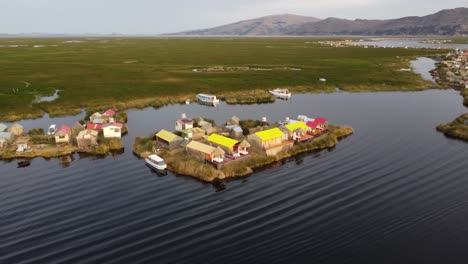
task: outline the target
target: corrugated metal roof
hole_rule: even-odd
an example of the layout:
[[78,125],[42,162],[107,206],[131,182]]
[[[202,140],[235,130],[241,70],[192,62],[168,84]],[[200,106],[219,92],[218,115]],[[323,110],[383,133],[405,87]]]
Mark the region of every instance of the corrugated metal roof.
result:
[[307,130],[308,128],[308,127],[304,122],[300,121],[296,122],[291,124],[289,124],[285,126],[289,131],[294,132],[295,130],[300,129]]
[[166,130],[161,130],[160,132],[156,134],[157,137],[162,139],[168,142],[171,142],[177,140],[183,140],[182,138]]
[[96,137],[98,136],[98,131],[86,129],[86,130],[81,131],[78,135],[77,138],[81,138],[87,135],[90,135]]
[[105,124],[103,126],[103,128],[111,127],[115,127],[122,128],[123,126],[123,124],[115,122],[107,124]]
[[0,132],[2,132],[7,131],[5,130],[9,127],[4,124],[0,124]]
[[11,139],[13,135],[11,132],[0,132],[0,138],[9,139]]
[[213,152],[217,149],[213,147],[212,146],[195,141],[191,141],[186,147],[190,149],[193,149],[201,152],[207,154],[213,154]]
[[110,116],[114,116],[116,112],[114,111],[116,110],[110,109],[106,110],[103,114],[104,115]]
[[71,132],[71,128],[66,125],[62,125],[57,131],[55,134],[63,133],[70,134],[71,134],[72,130]]
[[212,134],[206,139],[209,141],[218,145],[224,146],[230,148],[235,147],[233,146],[240,142],[237,142],[239,141],[220,135],[216,134]]
[[322,118],[318,117],[312,122],[308,122],[307,125],[308,126],[312,128],[317,128],[317,126],[326,124],[329,121],[325,118]]
[[282,137],[285,135],[281,130],[277,128],[272,128],[274,129],[271,129],[255,133],[261,140],[265,141],[280,137]]

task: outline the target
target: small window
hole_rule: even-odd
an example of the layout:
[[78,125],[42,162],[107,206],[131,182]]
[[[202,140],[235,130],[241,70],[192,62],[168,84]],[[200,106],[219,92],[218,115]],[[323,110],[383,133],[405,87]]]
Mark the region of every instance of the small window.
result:
[[119,133],[120,131],[120,129],[119,128],[116,128],[115,127],[114,132]]

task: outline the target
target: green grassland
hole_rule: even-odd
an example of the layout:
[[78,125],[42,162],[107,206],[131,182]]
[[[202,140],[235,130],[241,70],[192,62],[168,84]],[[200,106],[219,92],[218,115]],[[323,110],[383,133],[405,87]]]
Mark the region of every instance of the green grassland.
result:
[[[55,115],[75,114],[83,108],[97,109],[112,106],[120,109],[182,102],[198,93],[214,93],[223,98],[231,98],[247,91],[253,96],[265,96],[266,90],[277,87],[289,87],[298,92],[315,92],[334,91],[336,87],[349,91],[420,90],[432,87],[432,83],[424,81],[415,73],[396,71],[401,68],[407,68],[410,60],[418,56],[430,56],[442,51],[407,49],[367,49],[356,47],[336,48],[314,44],[319,38],[236,38],[232,39],[212,38],[107,38],[103,39],[81,39],[82,43],[63,43],[67,39],[0,39],[0,120],[9,121],[40,116],[45,112]],[[224,66],[266,68],[276,68],[272,70],[259,71],[193,72],[192,69],[200,69],[215,66]],[[60,90],[58,99],[53,102],[33,103],[36,97],[52,95],[56,89]],[[300,68],[300,71],[286,70],[281,67]],[[1,45],[27,45],[14,48]],[[326,83],[319,83],[321,77],[328,79]],[[35,49],[33,45],[46,45]]]
[[453,41],[450,43],[464,44],[468,44],[468,37],[459,37],[451,39]]

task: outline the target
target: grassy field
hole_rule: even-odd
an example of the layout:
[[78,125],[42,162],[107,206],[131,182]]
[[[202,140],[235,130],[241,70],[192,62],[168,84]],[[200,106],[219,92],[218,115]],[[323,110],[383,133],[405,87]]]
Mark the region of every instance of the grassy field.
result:
[[[140,38],[116,39],[80,39],[81,43],[64,43],[67,39],[0,39],[0,120],[8,121],[41,116],[45,111],[55,116],[76,113],[82,108],[98,109],[112,106],[120,109],[181,102],[198,93],[214,93],[236,102],[235,97],[248,90],[253,96],[264,96],[269,88],[288,87],[296,91],[334,91],[335,87],[350,91],[417,90],[429,88],[433,85],[413,73],[396,71],[401,68],[407,68],[409,60],[418,56],[433,55],[439,51],[406,49],[367,49],[355,47],[335,48],[313,44],[320,39],[290,38],[238,38],[234,39],[162,38],[144,39]],[[241,70],[222,72],[195,72],[191,70],[207,68],[215,66],[244,67],[271,69],[267,70]],[[36,97],[52,95],[56,89],[60,90],[59,99],[53,102],[33,103]],[[327,83],[320,83],[318,78],[327,78]],[[25,45],[17,47],[8,47],[4,45]]]
[[452,39],[452,43],[464,44],[468,44],[468,37],[457,37],[459,38],[454,38]]

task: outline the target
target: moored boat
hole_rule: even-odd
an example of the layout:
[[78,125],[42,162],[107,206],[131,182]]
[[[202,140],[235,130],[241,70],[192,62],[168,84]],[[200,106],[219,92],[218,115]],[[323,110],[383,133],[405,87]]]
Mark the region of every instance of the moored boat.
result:
[[48,129],[47,135],[48,133],[48,135],[52,135],[56,133],[57,129],[57,128],[56,124],[52,124]]
[[275,96],[283,98],[290,98],[292,94],[290,93],[288,89],[273,89],[275,90],[270,90],[269,93]]
[[162,158],[157,155],[153,154],[154,155],[150,155],[147,159],[145,159],[146,164],[150,167],[157,170],[165,170],[167,167],[167,165]]
[[219,99],[217,99],[215,95],[205,94],[198,94],[196,97],[199,101],[207,103],[215,104],[219,103]]

